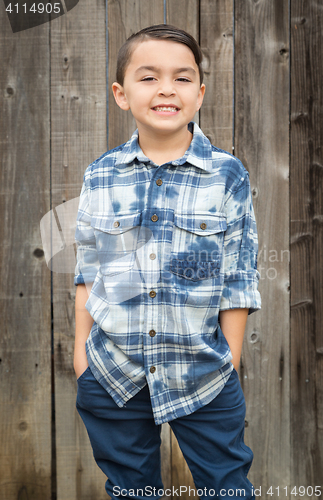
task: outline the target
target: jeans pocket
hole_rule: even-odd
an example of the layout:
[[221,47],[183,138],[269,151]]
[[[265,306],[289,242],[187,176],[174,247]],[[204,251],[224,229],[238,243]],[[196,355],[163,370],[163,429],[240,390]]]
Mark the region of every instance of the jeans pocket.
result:
[[77,378],[77,382],[79,382],[83,379],[82,378],[86,376],[86,374],[90,369],[90,367],[88,366],[81,375]]

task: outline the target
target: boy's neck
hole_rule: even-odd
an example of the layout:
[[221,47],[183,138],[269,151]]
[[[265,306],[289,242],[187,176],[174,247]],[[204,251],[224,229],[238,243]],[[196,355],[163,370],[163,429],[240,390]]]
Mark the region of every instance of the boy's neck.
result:
[[182,157],[188,149],[193,137],[192,133],[187,128],[178,133],[170,134],[151,134],[146,132],[145,130],[139,129],[139,144],[144,154],[151,160],[158,165],[161,165],[170,161],[172,161]]

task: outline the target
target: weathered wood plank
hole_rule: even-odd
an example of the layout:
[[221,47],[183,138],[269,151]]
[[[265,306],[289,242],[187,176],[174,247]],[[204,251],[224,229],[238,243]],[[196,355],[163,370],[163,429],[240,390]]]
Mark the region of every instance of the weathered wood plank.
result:
[[[167,0],[166,5],[166,22],[179,28],[183,29],[189,33],[199,42],[199,0]],[[174,433],[170,429],[171,445],[171,484],[176,489],[182,486],[194,489],[194,482],[190,471],[180,449]],[[195,122],[199,123],[199,113],[196,113],[194,120]],[[182,494],[181,498],[185,500],[189,498],[188,493],[186,495]]]
[[127,0],[112,0],[108,2],[108,31],[109,35],[108,48],[108,88],[107,88],[109,107],[108,120],[108,140],[109,148],[115,147],[125,142],[129,139],[136,128],[136,125],[130,111],[126,112],[121,110],[116,104],[112,92],[111,86],[115,79],[117,58],[118,50],[130,35],[147,26],[163,23],[164,17],[164,9],[163,0],[157,0],[134,2]]
[[248,319],[240,376],[247,402],[247,416],[246,441],[252,448],[255,458],[249,477],[256,487],[262,486],[263,499],[268,486],[285,488],[290,482],[290,435],[289,384],[290,380],[289,357],[289,264],[288,260],[289,238],[288,178],[289,170],[289,68],[288,58],[289,48],[288,0],[265,0],[259,1],[247,0],[243,2],[235,2],[235,147],[236,153],[250,173],[259,237],[259,253],[258,266],[261,276],[259,289],[262,295],[262,310]]
[[[323,327],[322,295],[323,285],[323,160],[322,144],[323,140],[323,125],[322,68],[321,64],[323,36],[322,26],[323,18],[322,5],[317,1],[302,2],[298,0],[291,3],[291,172],[290,184],[292,196],[291,201],[291,389],[291,401],[292,485],[308,487],[322,485],[323,473]],[[310,488],[303,498],[310,499],[312,496]]]
[[[105,2],[79,2],[77,6],[66,15],[51,23],[51,106],[52,206],[57,207],[64,202],[79,196],[84,172],[88,164],[106,151],[106,49]],[[95,463],[86,430],[75,408],[76,390],[76,381],[73,368],[74,326],[74,309],[75,287],[73,283],[74,265],[68,273],[53,273],[53,294],[55,373],[56,437],[57,483],[57,500],[98,500],[107,498],[104,487],[106,478]],[[70,236],[72,242],[77,213],[70,213],[69,220],[70,234],[63,237]],[[59,208],[57,214],[59,219]]]
[[0,289],[0,308],[1,326],[0,349],[0,496],[1,500],[31,499],[42,500],[51,498],[51,355],[50,276],[43,255],[39,226],[40,219],[49,209],[50,136],[49,131],[49,54],[48,25],[13,34],[3,6],[0,10],[0,50],[1,54],[0,77],[0,151],[1,172],[0,193],[0,264],[1,268]]
[[180,0],[176,1],[172,0],[166,0],[166,22],[170,24],[186,31],[192,35],[199,42],[199,26],[200,22],[199,15],[199,0]]
[[200,35],[200,44],[203,52],[206,90],[203,105],[200,111],[200,125],[203,131],[214,145],[232,153],[233,139],[233,0],[201,0],[200,13],[201,30]]

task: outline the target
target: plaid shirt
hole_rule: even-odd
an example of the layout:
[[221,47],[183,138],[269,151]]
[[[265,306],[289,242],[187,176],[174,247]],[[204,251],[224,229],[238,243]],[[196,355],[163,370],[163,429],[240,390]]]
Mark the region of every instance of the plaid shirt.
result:
[[190,122],[189,128],[193,134],[191,144],[183,157],[159,166],[144,155],[139,145],[137,129],[128,142],[106,153],[90,165],[85,171],[77,219],[76,240],[78,248],[74,284],[94,283],[86,306],[94,321],[86,346],[89,365],[95,377],[120,407],[148,383],[155,423],[159,424],[193,412],[213,399],[222,390],[233,368],[231,351],[218,323],[219,310],[235,308],[249,308],[249,314],[260,308],[260,296],[257,289],[259,277],[257,269],[257,234],[248,173],[239,160],[224,151],[212,146],[196,123]]

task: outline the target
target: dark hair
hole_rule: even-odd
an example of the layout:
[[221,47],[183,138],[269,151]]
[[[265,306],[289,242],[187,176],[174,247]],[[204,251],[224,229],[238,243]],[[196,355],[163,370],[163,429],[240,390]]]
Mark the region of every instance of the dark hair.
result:
[[203,56],[200,48],[193,36],[183,30],[171,25],[164,24],[160,24],[147,27],[131,35],[121,47],[118,54],[117,62],[116,79],[119,84],[123,86],[125,73],[133,51],[136,44],[149,39],[157,39],[168,40],[184,44],[193,52],[196,63],[199,69],[200,81],[201,85],[203,81],[203,77],[202,60]]

